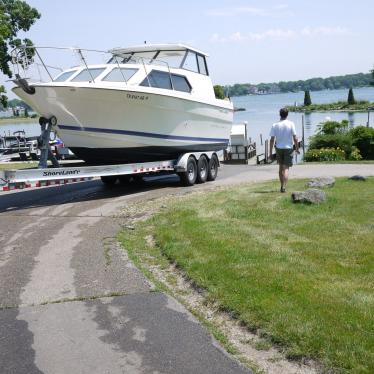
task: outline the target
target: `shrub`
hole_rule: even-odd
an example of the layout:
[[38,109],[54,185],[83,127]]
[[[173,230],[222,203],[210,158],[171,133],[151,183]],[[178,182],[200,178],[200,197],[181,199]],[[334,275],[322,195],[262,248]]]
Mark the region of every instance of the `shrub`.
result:
[[305,161],[338,161],[345,160],[346,156],[346,155],[345,151],[339,148],[322,148],[320,149],[309,149],[306,153],[304,157]]
[[347,132],[349,123],[346,119],[341,122],[335,121],[330,121],[322,122],[318,127],[318,134],[328,134],[345,133]]
[[357,126],[349,131],[349,135],[352,139],[352,144],[358,148],[361,154],[364,159],[374,159],[374,129],[369,127]]
[[350,155],[349,156],[349,160],[357,161],[362,160],[363,157],[362,157],[358,148],[354,146],[352,147],[352,151]]
[[311,149],[334,148],[338,148],[344,151],[347,157],[351,154],[352,150],[352,139],[350,135],[341,133],[336,133],[334,134],[318,134],[312,137],[311,136],[309,147]]
[[225,98],[224,87],[219,85],[215,85],[214,88],[215,97],[218,99],[222,99],[223,100]]

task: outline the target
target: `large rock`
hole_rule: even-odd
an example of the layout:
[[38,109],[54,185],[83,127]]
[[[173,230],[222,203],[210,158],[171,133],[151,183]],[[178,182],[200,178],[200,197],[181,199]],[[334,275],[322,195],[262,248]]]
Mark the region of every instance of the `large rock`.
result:
[[359,175],[355,175],[349,178],[350,180],[361,181],[366,181],[367,179],[367,177]]
[[311,179],[308,183],[307,181],[306,185],[307,187],[312,188],[320,188],[333,187],[335,183],[335,179],[332,177],[319,177]]
[[319,189],[308,189],[308,190],[300,192],[293,192],[291,196],[293,202],[296,203],[317,204],[321,203],[326,201],[326,196],[325,192]]

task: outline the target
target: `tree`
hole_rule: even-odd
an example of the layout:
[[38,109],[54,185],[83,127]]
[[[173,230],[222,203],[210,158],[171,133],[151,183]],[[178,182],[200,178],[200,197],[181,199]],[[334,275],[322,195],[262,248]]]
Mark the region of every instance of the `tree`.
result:
[[374,67],[371,71],[372,77],[373,80],[369,83],[374,86]]
[[29,117],[28,109],[26,107],[24,110],[24,115],[26,118]]
[[308,90],[306,90],[304,94],[304,106],[310,106],[312,103],[310,95],[310,91]]
[[215,85],[214,88],[215,97],[218,99],[222,99],[222,101],[225,97],[224,91],[224,87],[220,85]]
[[347,99],[348,105],[352,105],[356,104],[355,98],[354,97],[353,90],[351,87],[349,90],[348,97],[348,101]]
[[[13,76],[9,66],[11,59],[10,50],[21,45],[32,46],[32,42],[30,39],[26,38],[22,40],[16,37],[19,31],[28,31],[35,21],[40,18],[40,15],[36,9],[29,6],[25,1],[17,0],[0,0],[0,71],[2,72],[10,78]],[[6,107],[7,99],[5,95],[5,88],[0,85],[0,96],[1,104]],[[31,59],[34,53],[32,49],[27,49],[21,57],[26,56]]]

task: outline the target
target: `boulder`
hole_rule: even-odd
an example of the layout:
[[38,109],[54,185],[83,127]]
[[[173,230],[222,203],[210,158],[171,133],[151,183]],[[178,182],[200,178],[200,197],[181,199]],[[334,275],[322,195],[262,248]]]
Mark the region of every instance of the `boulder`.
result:
[[349,178],[350,180],[361,181],[366,181],[367,179],[367,177],[359,175],[355,175]]
[[295,192],[294,191],[291,195],[292,201],[295,203],[318,204],[326,201],[326,196],[325,192],[319,189],[309,189],[305,191]]
[[319,177],[311,179],[309,182],[306,183],[306,187],[313,188],[322,188],[333,187],[335,183],[335,179],[332,177]]

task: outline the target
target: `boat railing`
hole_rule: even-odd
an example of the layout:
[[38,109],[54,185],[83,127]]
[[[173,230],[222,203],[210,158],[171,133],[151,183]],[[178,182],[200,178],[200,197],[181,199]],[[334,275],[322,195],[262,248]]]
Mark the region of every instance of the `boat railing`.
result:
[[[123,82],[127,85],[128,83],[122,70],[123,64],[127,64],[131,63],[138,64],[143,67],[149,86],[151,86],[148,76],[149,72],[146,66],[153,65],[164,66],[169,74],[172,89],[174,89],[170,67],[167,61],[144,57],[130,56],[125,62],[122,55],[111,51],[96,50],[73,47],[28,46],[24,45],[14,48],[11,53],[14,76],[25,79],[30,82],[39,83],[46,83],[54,80],[57,70],[58,74],[66,70],[80,65],[84,65],[91,77],[91,82],[96,83],[88,65],[102,64],[116,64],[123,79]],[[78,59],[73,66],[62,58],[59,61],[65,62],[66,67],[47,64],[45,55],[42,58],[43,52],[48,55],[49,50],[68,52]],[[88,56],[95,53],[95,62],[88,62]],[[97,62],[97,55],[101,55],[101,61]],[[51,54],[48,58],[57,58]],[[107,54],[111,56],[109,63]]]

